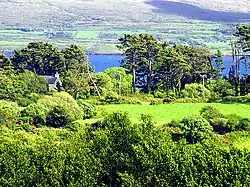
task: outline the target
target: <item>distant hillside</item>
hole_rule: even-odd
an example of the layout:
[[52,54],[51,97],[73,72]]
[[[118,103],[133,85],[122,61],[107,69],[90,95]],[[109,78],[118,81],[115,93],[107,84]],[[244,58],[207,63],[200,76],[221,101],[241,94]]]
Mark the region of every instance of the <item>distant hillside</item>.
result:
[[0,48],[6,48],[21,47],[27,44],[27,42],[39,40],[47,40],[57,43],[59,47],[64,46],[70,43],[77,43],[81,45],[89,52],[100,52],[104,53],[117,52],[115,46],[117,39],[125,33],[137,33],[146,32],[154,34],[160,39],[180,43],[187,43],[193,45],[202,45],[213,49],[222,48],[225,52],[229,47],[227,41],[229,36],[233,31],[234,26],[238,24],[246,24],[250,23],[250,3],[246,0],[176,0],[167,1],[165,0],[0,0]]

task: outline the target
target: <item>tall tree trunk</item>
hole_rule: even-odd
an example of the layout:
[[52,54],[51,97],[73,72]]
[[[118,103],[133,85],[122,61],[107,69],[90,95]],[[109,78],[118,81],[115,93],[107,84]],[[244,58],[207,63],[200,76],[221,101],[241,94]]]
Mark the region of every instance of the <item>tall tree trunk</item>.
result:
[[136,91],[136,74],[135,67],[133,67],[132,74],[133,82],[132,80],[133,92],[135,95]]
[[151,93],[151,89],[152,77],[152,62],[153,61],[149,60],[148,73],[148,75],[147,80],[148,78],[147,83],[147,90],[149,94]]

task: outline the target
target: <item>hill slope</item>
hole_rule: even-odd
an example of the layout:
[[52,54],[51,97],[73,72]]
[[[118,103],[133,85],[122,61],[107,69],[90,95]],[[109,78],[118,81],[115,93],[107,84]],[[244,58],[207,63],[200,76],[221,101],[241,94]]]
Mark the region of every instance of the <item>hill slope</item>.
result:
[[39,40],[47,40],[55,42],[60,46],[64,46],[70,42],[78,43],[91,52],[116,52],[114,45],[119,37],[126,33],[136,33],[147,32],[156,34],[158,38],[174,42],[185,43],[196,45],[206,45],[210,48],[215,49],[219,47],[228,51],[227,36],[223,34],[231,34],[234,25],[241,23],[245,24],[250,22],[250,4],[245,0],[173,0],[169,1],[165,0],[0,0],[0,37],[1,41],[0,48],[6,48],[21,47],[30,41]]

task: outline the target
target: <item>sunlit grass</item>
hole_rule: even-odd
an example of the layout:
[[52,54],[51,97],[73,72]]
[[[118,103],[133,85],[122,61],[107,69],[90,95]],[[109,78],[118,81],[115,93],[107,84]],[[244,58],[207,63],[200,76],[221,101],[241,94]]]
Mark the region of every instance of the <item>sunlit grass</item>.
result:
[[204,107],[207,106],[213,106],[220,110],[222,113],[227,114],[236,114],[243,117],[250,118],[250,105],[244,104],[231,104],[209,103],[174,103],[176,104],[171,104],[151,105],[147,104],[137,105],[130,105],[126,104],[120,105],[111,105],[99,106],[99,110],[104,110],[111,113],[111,112],[115,112],[119,111],[124,112],[128,112],[129,116],[130,116],[132,121],[137,122],[141,114],[145,114],[152,115],[158,124],[163,124],[171,121],[172,120],[180,120],[186,116],[193,115],[198,115],[200,110]]

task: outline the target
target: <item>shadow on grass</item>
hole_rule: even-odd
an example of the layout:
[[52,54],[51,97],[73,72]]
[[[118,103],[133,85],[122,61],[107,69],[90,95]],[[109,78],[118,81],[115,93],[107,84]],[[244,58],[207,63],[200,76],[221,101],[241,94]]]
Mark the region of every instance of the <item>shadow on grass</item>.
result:
[[217,22],[250,22],[250,13],[233,12],[229,12],[217,11],[208,9],[204,9],[197,6],[192,5],[183,3],[174,2],[163,0],[147,0],[146,3],[155,7],[156,9],[152,10],[159,13],[161,13],[168,14],[185,17],[189,19],[200,20],[210,21]]

